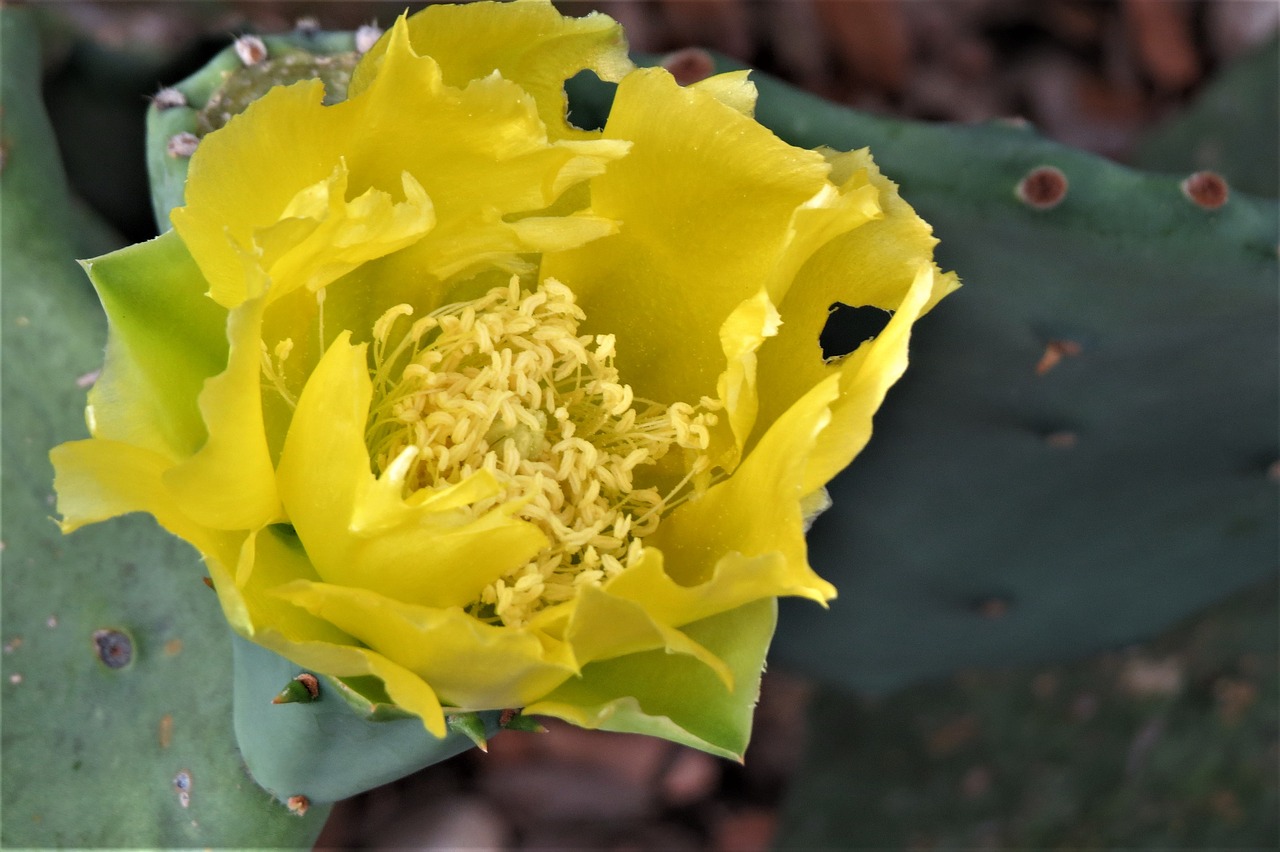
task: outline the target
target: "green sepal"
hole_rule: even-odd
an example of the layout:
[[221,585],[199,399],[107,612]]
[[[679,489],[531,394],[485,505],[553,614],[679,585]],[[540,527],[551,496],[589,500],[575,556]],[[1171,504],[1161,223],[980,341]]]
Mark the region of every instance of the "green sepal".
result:
[[103,376],[90,394],[100,425],[99,437],[119,439],[178,456],[193,454],[203,444],[207,433],[196,402],[205,380],[227,368],[226,311],[206,296],[208,285],[178,235],[170,233],[82,263],[111,322]]
[[534,733],[546,733],[547,729],[534,718],[517,711],[504,711],[500,721],[500,727],[505,730],[520,731]]
[[345,701],[350,709],[359,716],[373,722],[387,721],[416,718],[413,714],[404,710],[391,701],[381,680],[372,676],[367,676],[340,678],[325,676],[320,679],[325,688]]
[[452,713],[446,716],[446,723],[451,732],[462,734],[472,741],[482,751],[488,752],[488,742],[485,721],[475,712]]
[[766,654],[776,622],[777,601],[769,597],[683,627],[682,631],[725,662],[733,675],[734,689],[728,690],[713,670],[692,657],[656,650],[588,664],[580,677],[569,681],[546,697],[524,708],[527,713],[557,717],[584,728],[656,736],[741,762],[747,747]]
[[[305,673],[295,676],[272,700],[272,704],[309,703],[320,699],[320,692],[317,685],[317,680],[314,675]],[[311,685],[308,685],[308,677]]]

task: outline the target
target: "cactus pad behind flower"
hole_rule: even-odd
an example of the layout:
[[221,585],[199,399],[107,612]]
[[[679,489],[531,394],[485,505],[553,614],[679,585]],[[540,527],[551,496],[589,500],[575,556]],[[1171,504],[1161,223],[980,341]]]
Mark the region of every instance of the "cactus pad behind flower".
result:
[[[937,126],[875,118],[831,105],[760,76],[759,119],[795,145],[869,146],[909,200],[936,229],[939,261],[962,272],[967,287],[913,337],[912,367],[877,419],[877,435],[856,465],[830,487],[835,506],[815,524],[810,537],[813,563],[841,589],[829,619],[785,607],[773,659],[855,689],[879,693],[968,666],[1001,666],[1072,657],[1142,639],[1214,600],[1275,574],[1277,537],[1277,262],[1278,204],[1238,193],[1207,198],[1200,190],[1216,183],[1143,174],[1042,139],[1026,128],[998,123],[975,127]],[[1067,177],[1056,203],[1038,210],[1023,181],[1047,165]]]

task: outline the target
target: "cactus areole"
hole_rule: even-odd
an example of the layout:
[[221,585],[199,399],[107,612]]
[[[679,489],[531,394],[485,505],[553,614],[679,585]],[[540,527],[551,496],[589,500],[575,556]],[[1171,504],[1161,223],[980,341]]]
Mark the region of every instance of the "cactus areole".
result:
[[[432,7],[399,21],[358,60],[343,98],[330,103],[318,78],[273,88],[225,120],[210,121],[190,159],[184,205],[172,211],[173,230],[154,240],[85,263],[111,322],[106,364],[86,409],[91,436],[53,451],[64,530],[141,510],[200,550],[214,587],[236,633],[343,687],[318,696],[355,691],[417,717],[433,737],[446,736],[446,718],[511,707],[589,727],[653,734],[734,759],[743,755],[779,595],[830,601],[836,590],[808,566],[805,516],[824,504],[824,486],[870,439],[872,415],[904,369],[911,324],[958,284],[934,265],[932,234],[864,151],[804,150],[785,143],[754,120],[755,86],[739,71],[680,86],[666,70],[633,68],[618,24],[599,14],[567,19],[542,0]],[[824,359],[819,337],[835,304],[876,307],[892,315],[877,336],[838,358]],[[619,87],[603,130],[578,129],[567,118],[563,82],[586,68]],[[246,44],[248,70],[271,69],[270,40]],[[269,712],[307,712],[294,703]]]

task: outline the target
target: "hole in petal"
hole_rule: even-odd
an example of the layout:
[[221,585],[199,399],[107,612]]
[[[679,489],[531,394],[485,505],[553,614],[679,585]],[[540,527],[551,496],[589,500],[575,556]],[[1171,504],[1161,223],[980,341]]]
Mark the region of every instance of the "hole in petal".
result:
[[892,317],[892,313],[873,306],[854,307],[838,302],[830,306],[828,319],[819,337],[823,358],[829,360],[846,356],[852,352],[865,341],[873,339],[881,333]]
[[566,81],[564,87],[564,91],[567,103],[567,120],[572,126],[582,130],[593,131],[603,129],[617,88],[617,84],[603,81],[592,70],[583,70]]

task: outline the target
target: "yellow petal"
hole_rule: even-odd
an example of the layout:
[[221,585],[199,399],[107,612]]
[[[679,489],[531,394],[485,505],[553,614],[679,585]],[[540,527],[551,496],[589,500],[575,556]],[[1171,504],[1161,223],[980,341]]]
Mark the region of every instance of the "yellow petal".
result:
[[697,82],[689,87],[710,95],[720,102],[749,118],[753,117],[758,95],[756,87],[749,79],[749,69],[718,74]]
[[89,439],[61,444],[49,452],[55,471],[54,487],[58,495],[57,510],[62,517],[61,528],[66,534],[88,524],[135,512],[150,513],[168,531],[186,540],[207,556],[234,562],[239,538],[203,526],[182,512],[163,482],[164,473],[173,465],[166,457],[142,448],[104,439]]
[[[495,71],[529,92],[536,99],[539,115],[556,137],[584,137],[588,135],[565,122],[566,102],[562,84],[581,70],[592,69],[601,79],[616,82],[632,69],[621,27],[611,19],[596,12],[580,18],[565,18],[546,0],[511,3],[478,3],[430,6],[408,19],[408,31],[414,48],[419,54],[432,56],[441,64],[446,84],[460,88]],[[383,39],[365,57],[353,76],[350,91],[356,94],[369,86],[388,47],[389,39]]]
[[769,131],[700,89],[681,89],[662,69],[641,69],[621,82],[605,131],[606,138],[631,140],[632,151],[591,183],[592,212],[624,223],[619,233],[543,260],[543,274],[573,287],[587,316],[584,331],[617,334],[617,365],[638,396],[661,401],[694,400],[713,393],[727,362],[717,333],[736,307],[759,294],[789,237],[788,227],[795,210],[824,188],[829,167],[819,154],[787,146]]
[[350,132],[348,110],[322,108],[323,84],[318,80],[274,88],[217,132],[205,136],[191,161],[184,193],[186,205],[171,212],[172,223],[206,278],[214,300],[229,309],[251,296],[245,273],[245,256],[253,257],[253,232],[275,224],[300,190],[327,181],[336,166]]
[[693,587],[707,582],[717,571],[720,560],[735,552],[749,558],[777,552],[785,559],[794,592],[820,602],[836,597],[834,587],[813,573],[807,562],[801,502],[810,489],[805,490],[806,461],[821,433],[830,421],[829,407],[839,393],[839,376],[831,376],[816,386],[777,420],[732,476],[678,507],[645,542],[663,551],[667,573],[679,584]]
[[[870,417],[905,364],[905,345],[910,323],[959,285],[954,274],[937,272],[930,260],[936,241],[929,226],[899,197],[895,186],[879,174],[866,150],[848,153],[826,152],[833,165],[833,179],[838,180],[847,195],[860,193],[863,186],[875,189],[883,216],[828,239],[798,270],[778,307],[783,320],[779,333],[762,345],[758,353],[759,420],[765,425],[778,417],[810,387],[839,372],[844,376],[838,409],[844,409],[839,426],[819,441],[830,458],[816,466],[807,481],[816,490],[861,449],[870,433]],[[872,306],[904,314],[894,325],[897,360],[889,359],[887,345],[868,366],[884,371],[884,381],[869,384],[872,375],[860,366],[871,350],[867,343],[839,362],[824,364],[819,337],[836,303],[853,307]],[[853,402],[852,374],[861,371],[860,393],[867,392],[861,402]],[[935,271],[930,281],[921,283],[922,265]],[[849,431],[860,417],[857,433]]]
[[[669,654],[680,654],[694,658],[711,669],[730,691],[733,687],[733,675],[722,660],[679,630],[664,622],[635,602],[616,597],[593,586],[584,586],[579,592],[565,635],[580,664],[659,649]],[[722,607],[721,611],[733,607]]]
[[[751,557],[734,551],[719,557],[710,577],[701,583],[680,584],[665,569],[665,556],[655,548],[646,548],[644,558],[610,580],[603,588],[609,595],[637,603],[654,618],[673,626],[680,627],[764,598],[787,596],[813,597],[814,579],[810,571],[796,571],[783,552],[776,550]],[[830,587],[819,584],[824,593]]]
[[450,705],[471,709],[492,709],[522,706],[552,689],[579,670],[568,645],[531,630],[490,626],[455,608],[445,609],[416,606],[396,601],[366,589],[347,588],[329,584],[300,582],[277,590],[280,597],[339,627],[371,648],[424,679]]
[[289,583],[319,580],[316,570],[296,534],[285,525],[276,525],[249,533],[240,551],[233,579],[233,587],[243,601],[242,607],[247,620],[246,638],[252,638],[259,628],[268,627],[291,641],[321,641],[342,644],[355,644],[350,636],[331,624],[284,600],[276,594],[276,589]]
[[888,324],[876,338],[861,345],[839,364],[840,396],[833,404],[831,422],[819,437],[809,458],[804,484],[805,494],[821,488],[850,463],[871,438],[873,416],[881,405],[889,389],[905,373],[911,328],[937,290],[935,271],[931,263],[922,263],[912,285]]
[[186,513],[204,526],[219,529],[254,529],[281,519],[281,508],[263,422],[261,387],[261,329],[264,300],[254,299],[230,311],[226,334],[232,345],[226,371],[207,380],[198,400],[209,438],[196,455],[167,471],[163,480]]
[[261,264],[273,284],[267,298],[272,302],[302,286],[313,292],[329,284],[368,261],[380,258],[417,241],[435,225],[434,207],[422,186],[407,171],[401,174],[400,183],[405,201],[397,204],[389,193],[370,187],[361,196],[346,202],[348,178],[345,162],[341,162],[327,180],[301,190],[281,214],[279,223],[254,231],[253,239]]
[[364,436],[372,388],[363,345],[352,345],[345,331],[331,346],[310,377],[297,405],[278,467],[279,488],[287,514],[307,546],[320,577],[330,583],[363,587],[408,603],[445,607],[465,604],[477,599],[482,588],[507,570],[530,560],[547,542],[535,525],[511,517],[517,506],[503,506],[476,517],[467,509],[445,508],[420,499],[412,504],[390,497],[371,472]]
[[419,677],[372,650],[355,645],[346,633],[273,593],[282,584],[312,578],[316,575],[301,547],[291,534],[273,528],[246,535],[239,553],[234,577],[221,559],[206,560],[225,614],[232,627],[240,634],[307,669],[336,677],[374,676],[382,681],[391,699],[402,708],[421,717],[427,730],[441,738],[446,732],[442,708],[433,690]]
[[754,425],[758,407],[756,385],[757,351],[767,338],[776,335],[782,320],[767,291],[763,287],[756,296],[739,304],[724,322],[718,335],[728,364],[717,382],[717,395],[724,404],[727,418],[735,439],[732,451],[718,462],[723,467],[730,470],[737,465],[741,448],[745,447]]
[[[409,43],[408,26],[402,19],[387,37],[378,72],[359,93],[336,105],[322,106],[323,87],[317,80],[274,89],[201,143],[191,161],[186,190],[187,205],[172,212],[173,223],[208,280],[213,298],[228,308],[254,295],[245,262],[259,264],[279,298],[298,286],[319,287],[361,263],[392,254],[431,229],[432,200],[437,224],[422,247],[399,267],[408,278],[445,277],[496,255],[510,261],[538,247],[522,245],[505,217],[542,211],[573,185],[595,174],[626,151],[626,143],[602,140],[549,140],[535,100],[515,83],[497,76],[482,76],[459,89],[445,84],[435,58],[416,55]],[[462,256],[454,243],[466,239],[475,257]]]
[[[416,56],[409,42],[410,27],[401,20],[388,36],[376,77],[356,99],[372,116],[404,112],[408,109],[428,113],[420,124],[401,119],[384,121],[385,131],[357,139],[348,160],[362,181],[385,182],[388,164],[406,163],[437,203],[438,227],[426,239],[390,261],[391,268],[376,270],[380,277],[450,278],[494,264],[514,270],[522,254],[552,246],[577,245],[610,230],[569,219],[541,226],[538,242],[526,243],[514,223],[520,215],[545,209],[572,186],[600,173],[629,149],[625,140],[551,140],[534,97],[511,80],[486,72],[459,80],[455,89],[439,79],[448,70],[431,55]],[[564,228],[566,234],[548,242],[548,228]],[[433,128],[431,133],[420,132],[424,123]]]

